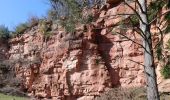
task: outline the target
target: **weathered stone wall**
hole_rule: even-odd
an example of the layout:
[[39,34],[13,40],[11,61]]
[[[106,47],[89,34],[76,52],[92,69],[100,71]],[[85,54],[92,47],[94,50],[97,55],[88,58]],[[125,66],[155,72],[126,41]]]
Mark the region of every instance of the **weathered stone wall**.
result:
[[[87,39],[86,33],[78,32],[74,34],[62,32],[54,31],[54,35],[45,42],[40,32],[36,31],[38,27],[33,27],[36,29],[26,33],[20,37],[15,38],[10,40],[11,47],[9,53],[10,51],[10,59],[18,59],[19,57],[21,63],[17,63],[15,66],[17,77],[23,77],[24,88],[31,94],[29,95],[34,95],[38,97],[47,98],[51,98],[55,100],[57,99],[62,100],[68,99],[72,100],[84,96],[88,98],[92,98],[96,95],[107,90],[107,89],[112,87],[108,70],[103,60],[98,51],[98,45],[95,43]],[[33,63],[35,57],[41,61],[39,62]]]
[[[35,96],[39,98],[49,98],[55,100],[93,100],[95,96],[97,96],[110,88],[119,86],[124,87],[137,87],[145,85],[145,78],[142,64],[143,62],[143,48],[129,40],[119,35],[113,34],[117,31],[121,31],[124,34],[129,37],[133,40],[138,43],[142,43],[140,36],[130,29],[126,31],[122,30],[116,30],[116,28],[112,32],[112,27],[117,25],[117,23],[129,16],[121,17],[117,14],[129,13],[129,14],[134,12],[124,5],[120,4],[116,6],[111,5],[113,0],[107,0],[111,4],[99,9],[93,9],[94,12],[101,12],[97,16],[98,20],[91,25],[86,25],[87,29],[87,33],[82,29],[73,34],[64,32],[63,30],[53,30],[52,32],[54,33],[49,39],[45,40],[41,32],[39,31],[38,26],[33,26],[30,30],[25,32],[22,36],[14,38],[9,41],[11,47],[9,51],[9,59],[14,59],[20,61],[15,64],[15,69],[17,76],[22,78],[23,88],[25,90],[31,95]],[[118,0],[113,3],[114,5]],[[132,6],[135,4],[131,4]]]
[[[11,39],[10,42],[11,47],[9,51],[10,55],[9,59],[14,59],[20,61],[15,64],[15,70],[17,74],[17,77],[22,77],[23,81],[23,89],[28,91],[27,92],[31,95],[41,98],[50,98],[56,100],[92,100],[96,96],[106,91],[110,88],[119,86],[126,87],[132,87],[141,86],[145,84],[142,66],[132,61],[143,62],[143,54],[140,47],[136,45],[130,41],[124,40],[118,35],[113,35],[112,32],[109,32],[109,27],[117,23],[116,21],[121,21],[114,18],[111,14],[117,14],[118,9],[123,6],[119,5],[121,6],[106,9],[101,12],[100,16],[108,16],[109,18],[100,19],[93,25],[87,25],[87,33],[82,29],[73,34],[65,32],[61,30],[55,30],[51,32],[55,33],[47,40],[44,40],[42,33],[39,31],[38,26],[35,26],[28,31],[25,32],[22,36]],[[139,36],[132,38],[136,41],[141,42]],[[103,26],[107,28],[102,29],[97,26]]]

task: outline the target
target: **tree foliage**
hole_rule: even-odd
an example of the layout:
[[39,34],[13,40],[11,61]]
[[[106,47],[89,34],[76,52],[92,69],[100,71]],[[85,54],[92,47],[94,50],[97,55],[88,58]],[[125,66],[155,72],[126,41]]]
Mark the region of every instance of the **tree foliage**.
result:
[[17,35],[22,34],[23,34],[25,30],[29,27],[28,24],[29,23],[23,23],[19,24],[18,26],[16,26],[15,30],[15,34],[19,34]]
[[23,34],[24,34],[25,31],[30,28],[34,26],[39,24],[40,19],[38,17],[32,16],[26,21],[26,22],[18,24],[15,28],[14,32],[11,33],[13,33],[12,36],[17,36]]
[[3,39],[8,39],[9,38],[9,34],[10,32],[7,27],[3,26],[5,25],[0,25],[0,38]]
[[170,78],[170,65],[168,65],[164,66],[161,70],[161,73],[162,75],[165,79]]
[[83,6],[76,0],[50,0],[51,4],[51,5],[53,8],[53,10],[51,10],[52,15],[53,14],[52,18],[59,19],[61,24],[65,29],[68,32],[73,32],[75,31],[75,27],[76,23],[80,22],[81,18],[82,18],[81,11],[81,10]]
[[96,5],[100,5],[105,1],[103,0],[49,0],[51,7],[52,7],[50,11],[49,9],[48,15],[51,19],[56,20],[60,20],[60,24],[64,27],[67,32],[74,32],[75,30],[76,24],[79,23],[83,22],[83,23],[85,22],[90,23],[88,22],[92,20],[92,16],[90,14],[88,18],[87,16],[87,19],[84,19],[82,15],[82,12],[84,8],[91,8],[91,7]]
[[163,6],[167,5],[166,4],[165,0],[158,0],[156,1],[152,1],[149,6],[148,9],[148,13],[149,17],[148,15],[148,20],[151,21],[155,18],[163,7]]

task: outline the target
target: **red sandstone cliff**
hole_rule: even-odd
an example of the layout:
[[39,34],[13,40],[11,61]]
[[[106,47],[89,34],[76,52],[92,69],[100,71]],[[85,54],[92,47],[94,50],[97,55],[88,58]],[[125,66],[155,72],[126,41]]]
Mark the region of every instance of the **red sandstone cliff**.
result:
[[[109,27],[119,22],[122,18],[117,17],[116,20],[111,14],[117,15],[116,14],[123,12],[124,6],[121,5],[113,8],[103,10],[99,16],[108,16],[108,18],[99,18],[95,24],[86,26],[88,31],[85,33],[83,28],[73,34],[65,32],[61,30],[56,30],[52,31],[53,35],[45,42],[43,36],[37,26],[33,27],[22,36],[10,40],[11,47],[9,52],[10,54],[10,59],[21,59],[29,61],[40,60],[37,62],[28,64],[18,63],[14,66],[18,77],[22,77],[23,79],[24,87],[30,94],[39,97],[45,98],[49,98],[63,100],[72,100],[76,99],[81,100],[92,100],[96,96],[106,91],[110,88],[118,86],[127,87],[133,87],[140,86],[144,85],[145,81],[144,80],[143,67],[129,60],[135,60],[138,62],[143,62],[143,57],[142,48],[130,41],[122,40],[122,37],[118,35],[114,35],[110,32]],[[141,42],[139,36],[133,36],[133,40]],[[130,35],[131,31],[124,33]],[[97,26],[103,26],[107,28],[99,27]]]
[[[49,98],[55,100],[93,100],[95,96],[97,96],[111,88],[119,86],[124,87],[137,87],[145,85],[145,79],[143,67],[135,62],[143,63],[143,48],[133,42],[126,39],[119,35],[113,34],[114,33],[111,29],[111,27],[117,24],[120,20],[126,19],[119,16],[112,16],[115,15],[125,13],[134,13],[127,7],[121,4],[117,6],[109,6],[104,9],[95,9],[93,10],[99,13],[97,21],[92,24],[94,25],[86,25],[87,29],[87,32],[83,31],[86,30],[82,27],[74,33],[67,33],[60,29],[53,29],[53,34],[49,39],[45,40],[40,30],[39,31],[39,26],[35,26],[25,32],[22,36],[14,38],[9,41],[10,44],[9,57],[10,60],[16,59],[23,60],[15,64],[15,70],[17,77],[21,77],[23,85],[22,88],[27,91],[29,95],[33,95],[40,98]],[[124,31],[124,33],[136,42],[141,43],[141,39],[139,35],[134,33],[132,30]],[[112,4],[119,3],[118,0],[108,0],[107,2]],[[159,82],[163,85],[161,75],[158,74]],[[158,66],[157,70],[159,71],[161,66]],[[170,38],[166,37],[165,42]],[[121,30],[116,30],[116,27],[114,31],[123,31]]]

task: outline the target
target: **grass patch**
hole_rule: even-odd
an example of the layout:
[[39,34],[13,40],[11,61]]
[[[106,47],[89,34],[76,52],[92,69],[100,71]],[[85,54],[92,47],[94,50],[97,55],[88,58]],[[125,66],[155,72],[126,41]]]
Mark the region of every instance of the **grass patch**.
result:
[[24,97],[20,97],[7,95],[0,93],[0,100],[30,100],[28,98]]

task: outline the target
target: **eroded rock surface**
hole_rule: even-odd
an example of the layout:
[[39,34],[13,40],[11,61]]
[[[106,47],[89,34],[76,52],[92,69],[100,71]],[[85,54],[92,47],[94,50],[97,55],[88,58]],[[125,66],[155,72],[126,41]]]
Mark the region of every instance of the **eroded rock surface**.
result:
[[[93,100],[95,97],[111,88],[116,87],[139,87],[145,85],[145,78],[142,63],[143,65],[143,48],[129,40],[119,35],[115,34],[116,31],[119,31],[138,43],[142,43],[140,35],[131,30],[126,31],[122,30],[112,29],[112,27],[117,25],[118,22],[127,18],[129,16],[123,17],[118,16],[118,14],[123,14],[128,12],[130,14],[134,12],[130,10],[125,6],[121,4],[113,7],[112,6],[104,9],[102,8],[97,16],[97,21],[89,25],[85,25],[86,29],[80,28],[74,33],[67,33],[59,29],[55,29],[52,31],[53,35],[45,39],[37,25],[32,28],[24,34],[19,37],[14,38],[9,41],[10,44],[9,57],[11,60],[15,59],[17,63],[14,65],[15,71],[18,77],[22,78],[22,89],[28,92],[32,96],[39,98],[47,98],[55,100]],[[107,0],[107,3],[114,4],[119,2],[119,0]],[[100,11],[95,9],[94,11]]]
[[[113,35],[109,27],[115,24],[122,19],[117,20],[112,17],[112,14],[117,14],[121,12],[123,7],[121,4],[120,6],[101,11],[101,14],[97,17],[104,16],[108,16],[109,19],[106,18],[102,19],[100,17],[94,25],[86,25],[87,32],[80,28],[77,32],[73,33],[67,33],[62,30],[52,30],[53,35],[48,38],[44,38],[42,34],[39,30],[37,26],[32,27],[30,31],[26,31],[22,36],[14,38],[9,41],[11,47],[9,51],[10,55],[9,59],[17,59],[19,62],[15,64],[15,69],[17,76],[22,78],[23,90],[25,90],[31,95],[40,98],[47,98],[55,100],[92,100],[101,93],[105,92],[110,88],[119,86],[126,87],[141,86],[145,84],[142,66],[134,62],[143,62],[143,54],[140,46],[136,45],[130,41],[122,39],[122,37],[118,35]],[[141,42],[139,36],[134,36],[128,35],[136,41]],[[126,35],[131,33],[125,32]],[[106,28],[103,28],[97,26],[102,26]]]
[[[98,50],[98,46],[94,41],[88,40],[88,36],[86,36],[86,33],[78,32],[74,34],[62,32],[54,31],[54,35],[45,42],[41,34],[37,30],[35,26],[35,30],[29,32],[20,37],[11,40],[10,59],[18,59],[19,56],[22,63],[18,63],[15,65],[17,77],[23,77],[24,87],[30,94],[38,97],[47,98],[51,98],[55,100],[57,99],[62,100],[68,99],[72,100],[73,98],[77,98],[81,97],[80,100],[84,99],[80,96],[90,96],[89,99],[100,93],[105,91],[112,86],[108,70]],[[32,33],[34,35],[28,35]]]

